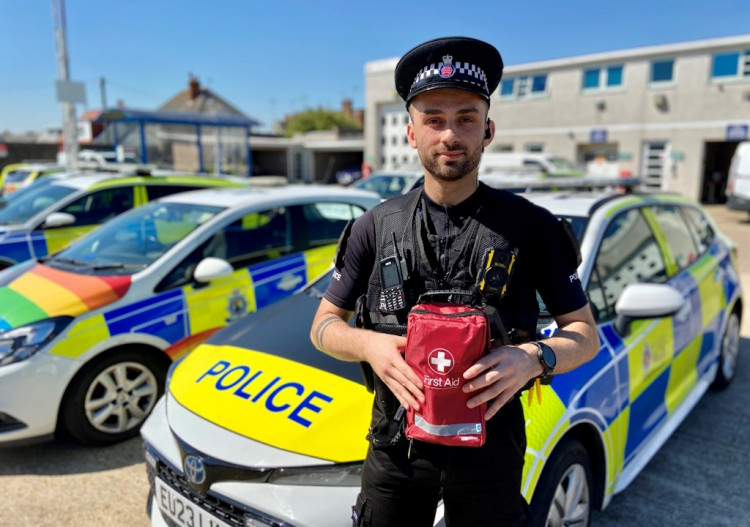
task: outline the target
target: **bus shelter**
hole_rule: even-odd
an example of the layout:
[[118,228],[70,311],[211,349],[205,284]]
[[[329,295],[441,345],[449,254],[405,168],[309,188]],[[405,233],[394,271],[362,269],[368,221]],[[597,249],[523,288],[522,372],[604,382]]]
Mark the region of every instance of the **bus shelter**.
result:
[[244,139],[243,146],[246,151],[247,169],[247,175],[252,177],[252,152],[250,144],[251,128],[260,124],[260,122],[241,115],[227,114],[209,114],[196,112],[160,111],[149,111],[126,109],[108,109],[100,114],[97,121],[111,125],[113,146],[116,150],[121,140],[117,125],[121,123],[135,125],[139,137],[141,162],[145,164],[149,162],[146,128],[147,125],[171,125],[194,130],[194,142],[197,152],[198,167],[200,172],[205,172],[203,130],[209,128],[216,130],[232,128],[244,132]]

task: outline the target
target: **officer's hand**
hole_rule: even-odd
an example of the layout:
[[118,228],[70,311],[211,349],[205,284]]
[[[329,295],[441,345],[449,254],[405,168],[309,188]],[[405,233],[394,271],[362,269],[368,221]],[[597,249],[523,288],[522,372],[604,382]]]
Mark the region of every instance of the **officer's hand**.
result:
[[465,371],[464,377],[467,381],[462,388],[465,393],[480,391],[476,395],[467,401],[467,406],[472,408],[495,399],[488,407],[484,419],[490,419],[520,390],[533,378],[541,374],[541,365],[535,354],[519,346],[506,345],[494,349]]
[[420,407],[420,403],[424,402],[423,385],[418,377],[404,359],[402,354],[406,344],[406,337],[397,336],[373,332],[372,338],[368,338],[365,354],[366,359],[380,379],[385,383],[405,408],[411,407],[418,411]]

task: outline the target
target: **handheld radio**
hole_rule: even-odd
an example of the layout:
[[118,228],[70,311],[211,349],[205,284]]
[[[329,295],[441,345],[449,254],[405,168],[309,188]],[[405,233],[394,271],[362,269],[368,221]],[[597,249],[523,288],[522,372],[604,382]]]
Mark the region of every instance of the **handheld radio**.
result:
[[380,311],[391,312],[400,310],[406,308],[406,302],[404,288],[404,282],[407,277],[407,268],[405,260],[401,256],[398,247],[395,233],[392,234],[395,255],[383,258],[379,263],[380,278],[382,289],[380,300]]

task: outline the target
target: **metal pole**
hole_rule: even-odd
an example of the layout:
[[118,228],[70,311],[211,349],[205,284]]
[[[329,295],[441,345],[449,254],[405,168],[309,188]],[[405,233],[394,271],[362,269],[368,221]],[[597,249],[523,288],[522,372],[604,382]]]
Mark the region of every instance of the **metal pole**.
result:
[[[52,0],[53,20],[55,31],[58,77],[60,81],[66,82],[70,81],[67,50],[65,10],[64,0]],[[62,102],[63,134],[66,170],[71,171],[77,170],[78,164],[78,143],[75,104],[70,102]]]

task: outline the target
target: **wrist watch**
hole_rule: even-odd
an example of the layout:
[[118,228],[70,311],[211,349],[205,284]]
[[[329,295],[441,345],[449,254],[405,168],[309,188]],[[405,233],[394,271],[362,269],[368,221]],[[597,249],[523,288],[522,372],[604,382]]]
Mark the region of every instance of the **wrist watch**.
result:
[[538,347],[537,357],[543,369],[542,377],[546,377],[554,372],[556,364],[556,356],[554,350],[549,346],[543,342],[539,341],[531,341]]

